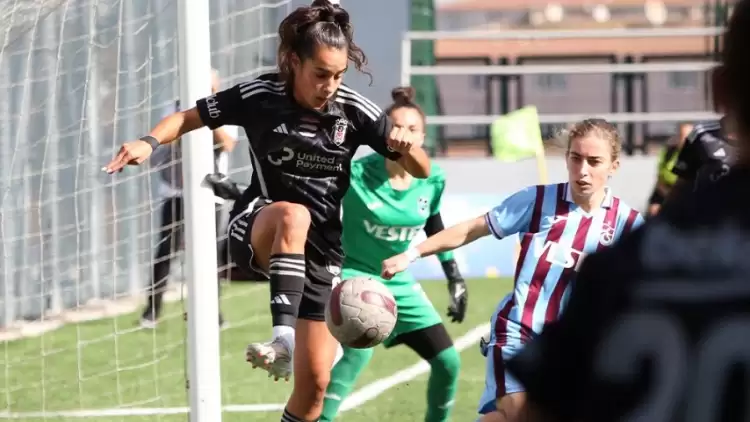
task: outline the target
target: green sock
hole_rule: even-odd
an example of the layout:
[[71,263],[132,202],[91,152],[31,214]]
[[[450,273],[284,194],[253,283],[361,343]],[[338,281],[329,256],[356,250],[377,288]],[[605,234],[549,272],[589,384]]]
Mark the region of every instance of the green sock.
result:
[[331,379],[326,392],[322,414],[319,420],[321,422],[328,422],[333,421],[343,400],[348,396],[353,388],[360,373],[368,364],[373,354],[374,349],[355,349],[343,347],[344,353],[342,358],[334,367],[331,372]]
[[454,346],[441,352],[435,357],[429,361],[431,366],[431,370],[428,382],[427,401],[427,413],[425,417],[425,422],[443,422],[448,420],[453,407],[457,388],[460,366],[460,355]]

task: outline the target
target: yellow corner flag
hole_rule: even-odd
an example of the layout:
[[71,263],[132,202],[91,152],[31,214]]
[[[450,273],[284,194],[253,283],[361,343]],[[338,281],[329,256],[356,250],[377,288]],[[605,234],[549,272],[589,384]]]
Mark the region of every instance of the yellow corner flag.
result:
[[543,146],[539,120],[536,107],[532,106],[526,106],[498,118],[491,124],[491,144],[494,158],[504,161],[515,161],[536,156],[543,153]]
[[[492,123],[490,133],[493,155],[495,159],[505,161],[516,161],[532,157],[536,157],[538,176],[542,184],[548,184],[546,160],[537,109],[533,106],[526,106],[498,118]],[[515,259],[516,263],[520,256],[520,243],[516,243]]]
[[541,183],[547,184],[547,172],[545,155],[537,109],[533,106],[526,106],[498,118],[492,123],[490,133],[493,155],[495,159],[503,161],[516,161],[533,157],[537,158],[538,174]]

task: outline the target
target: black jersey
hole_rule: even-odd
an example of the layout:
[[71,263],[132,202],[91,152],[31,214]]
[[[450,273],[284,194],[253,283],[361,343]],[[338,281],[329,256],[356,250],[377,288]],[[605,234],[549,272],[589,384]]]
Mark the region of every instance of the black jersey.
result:
[[697,124],[686,139],[675,164],[672,170],[679,177],[690,182],[696,187],[701,184],[714,182],[727,173],[735,155],[734,147],[726,141],[723,133],[721,121],[712,121]]
[[566,311],[558,322],[550,326],[510,363],[510,368],[527,388],[531,400],[556,418],[550,420],[590,422],[628,421],[651,422],[737,422],[750,420],[750,280],[750,168],[734,168],[727,176],[689,196],[678,198],[676,212],[661,214],[608,250],[589,256],[583,263]]
[[339,218],[341,201],[349,186],[351,160],[359,145],[368,145],[377,152],[395,161],[401,156],[387,147],[386,139],[392,128],[392,123],[376,104],[342,84],[336,95],[322,111],[311,110],[297,105],[289,88],[276,73],[262,75],[253,81],[242,83],[196,102],[203,123],[212,129],[225,125],[242,126],[247,134],[253,169],[251,184],[235,204],[233,213],[242,212],[254,199],[262,196],[273,201],[287,201],[307,206],[313,223],[307,239],[321,251],[331,250],[340,253],[341,222]]

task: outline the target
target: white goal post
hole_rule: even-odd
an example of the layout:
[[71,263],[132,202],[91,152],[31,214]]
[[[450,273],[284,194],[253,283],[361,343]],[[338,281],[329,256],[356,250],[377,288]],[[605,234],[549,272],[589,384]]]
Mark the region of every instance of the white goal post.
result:
[[[208,128],[203,128],[187,135],[182,140],[182,172],[184,187],[183,198],[188,297],[187,315],[188,335],[188,385],[191,422],[220,422],[222,418],[220,367],[219,327],[216,316],[219,312],[218,300],[217,253],[215,248],[206,246],[216,243],[217,229],[214,224],[202,224],[215,219],[213,192],[204,182],[206,175],[214,172],[213,136]],[[179,52],[180,100],[190,105],[211,94],[211,52],[209,14],[209,0],[178,1],[178,15],[177,19]]]
[[[472,65],[438,64],[430,66],[411,65],[412,43],[417,40],[461,40],[466,42],[492,40],[505,40],[535,42],[554,40],[567,40],[622,39],[655,39],[659,38],[712,37],[721,35],[726,30],[720,27],[660,28],[649,28],[588,29],[574,30],[476,30],[454,31],[411,31],[404,34],[401,49],[401,85],[410,85],[412,75],[447,76],[454,75],[494,76],[501,75],[521,76],[525,75],[584,74],[614,74],[670,72],[704,72],[714,67],[716,63],[708,60],[666,61],[646,63],[599,63],[498,65],[482,64]],[[718,118],[715,113],[702,110],[667,112],[597,113],[593,114],[616,123],[639,123],[693,121],[708,120]],[[496,119],[497,115],[451,115],[427,116],[428,123],[438,125],[489,125]],[[592,117],[592,113],[540,113],[540,122],[544,124],[566,124],[588,117]]]

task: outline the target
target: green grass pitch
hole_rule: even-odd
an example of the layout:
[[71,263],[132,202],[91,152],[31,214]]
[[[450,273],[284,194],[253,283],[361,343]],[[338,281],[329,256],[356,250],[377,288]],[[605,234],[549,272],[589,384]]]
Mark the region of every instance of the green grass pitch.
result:
[[[123,408],[164,408],[187,406],[185,383],[185,326],[182,316],[182,306],[180,302],[169,304],[162,324],[155,331],[139,330],[136,325],[138,314],[129,314],[82,324],[71,324],[39,337],[0,344],[0,420],[15,412],[19,414],[17,420],[32,422],[51,421],[122,422],[174,422],[187,420],[187,414],[132,416],[111,416],[83,418],[61,417],[31,417],[22,413]],[[244,350],[248,341],[267,338],[270,334],[267,285],[263,284],[236,283],[225,289],[221,307],[230,325],[221,334],[222,393],[224,406],[245,405],[283,404],[291,389],[291,384],[269,380],[265,372],[251,369],[244,361]],[[424,415],[427,373],[408,381],[390,388],[374,399],[346,412],[340,419],[352,422],[387,420],[420,421]],[[508,279],[477,279],[469,281],[469,313],[463,324],[445,323],[454,339],[488,321],[498,302],[511,286]],[[458,421],[474,420],[476,406],[484,384],[484,362],[475,344],[462,351],[462,368],[459,390],[452,418]],[[355,390],[418,363],[419,358],[406,347],[401,346],[390,350],[379,348],[371,364],[361,377]],[[279,421],[279,411],[255,412],[249,413],[225,412],[223,421]],[[447,306],[447,290],[444,282],[425,282],[423,286],[436,307],[443,314]]]

